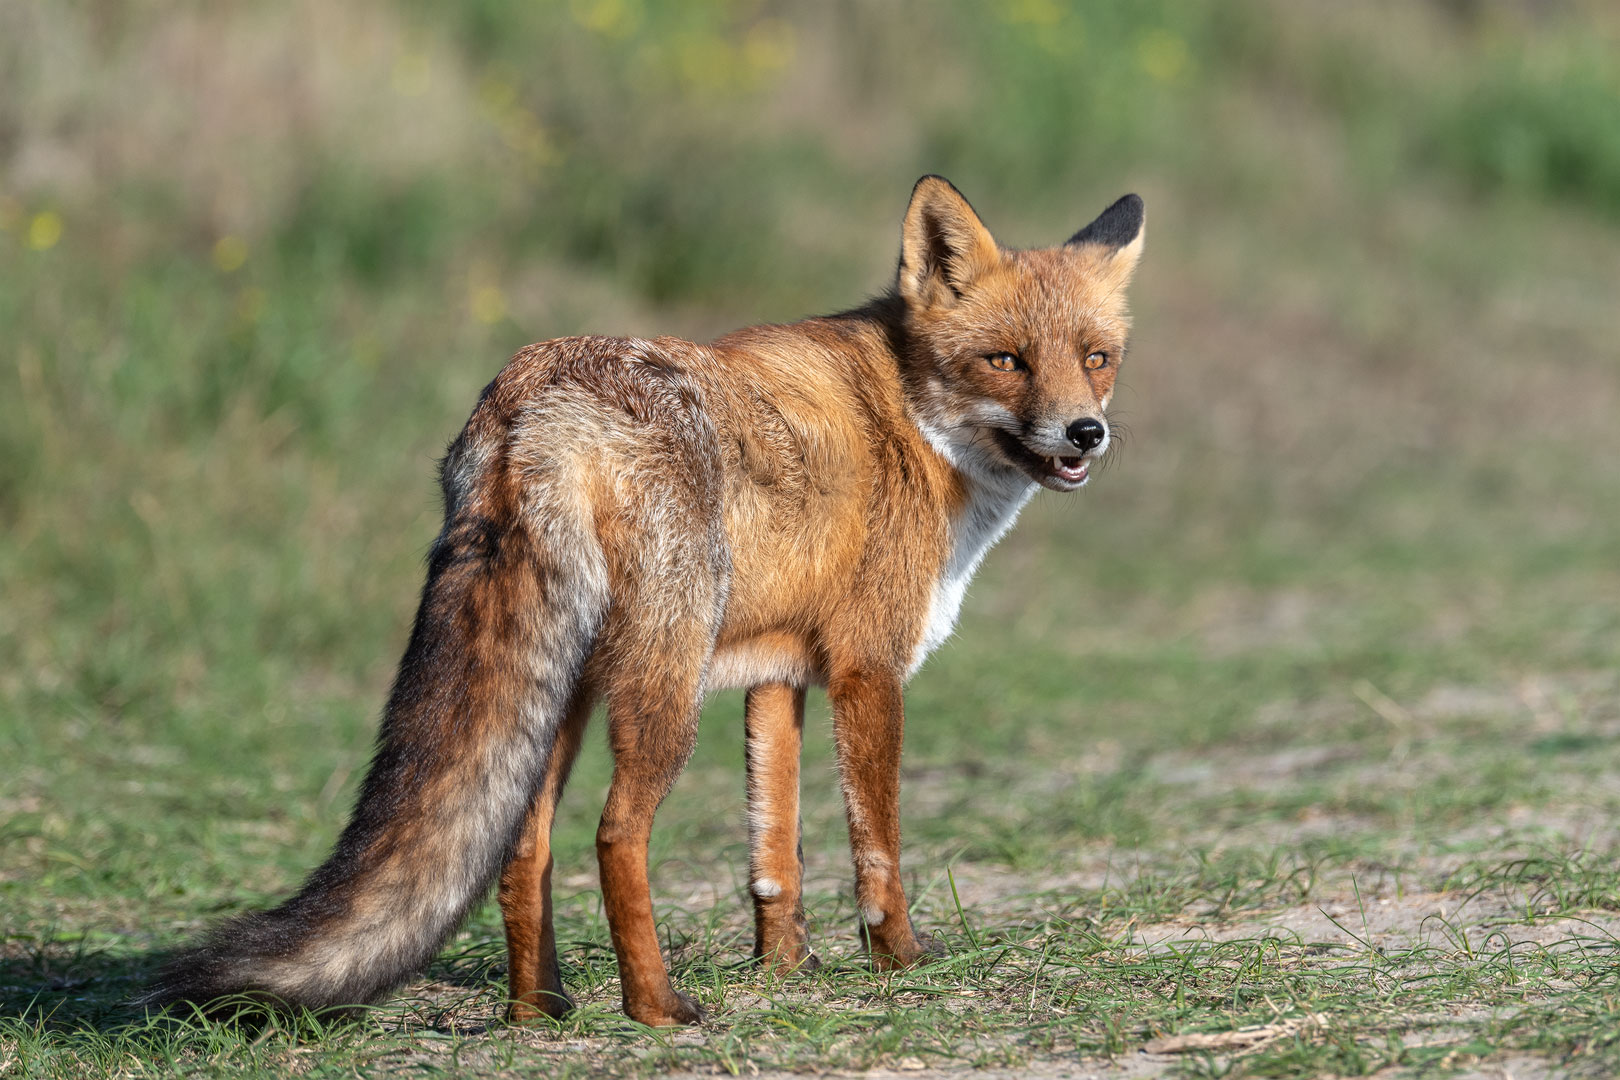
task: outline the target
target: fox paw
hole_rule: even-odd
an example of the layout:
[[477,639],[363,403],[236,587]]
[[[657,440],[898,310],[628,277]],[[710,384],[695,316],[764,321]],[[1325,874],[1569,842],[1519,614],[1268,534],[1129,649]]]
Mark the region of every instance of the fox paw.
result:
[[929,935],[913,935],[909,942],[895,943],[879,942],[867,933],[865,944],[873,967],[879,971],[889,971],[905,969],[944,958],[947,954],[944,945]]
[[532,994],[521,1000],[512,1001],[507,1008],[507,1019],[509,1023],[518,1024],[533,1023],[544,1017],[559,1021],[575,1008],[575,1002],[567,995],[559,991],[540,991]]
[[702,1023],[704,1016],[703,1011],[693,999],[683,993],[670,989],[668,997],[647,1005],[637,1002],[625,1001],[624,1010],[630,1018],[649,1027],[670,1027]]
[[756,966],[778,976],[785,976],[798,972],[809,972],[819,969],[821,963],[811,950],[806,927],[801,919],[785,927],[766,925],[758,928],[753,961]]
[[761,969],[780,977],[801,973],[810,973],[820,969],[823,963],[809,948],[807,943],[800,942],[793,945],[783,944],[755,953],[753,960]]

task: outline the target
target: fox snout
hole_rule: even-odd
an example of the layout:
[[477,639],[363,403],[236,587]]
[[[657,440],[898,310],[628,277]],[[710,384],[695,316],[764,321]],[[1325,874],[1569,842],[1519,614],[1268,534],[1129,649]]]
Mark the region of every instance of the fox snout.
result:
[[1028,424],[1023,431],[1023,442],[1033,452],[1040,455],[1069,457],[1082,456],[1089,458],[1099,457],[1108,450],[1110,431],[1105,419],[1101,417],[1083,415],[1066,421],[1060,418],[1046,419]]
[[1087,417],[1075,420],[1068,425],[1065,433],[1069,442],[1084,453],[1093,451],[1103,444],[1107,438],[1107,429],[1099,419]]
[[1108,449],[1109,432],[1105,422],[1095,417],[1080,417],[1067,422],[1051,421],[1024,425],[1016,436],[1003,428],[990,428],[995,443],[1004,459],[1039,484],[1055,491],[1071,491],[1083,485],[1088,478],[1090,465]]

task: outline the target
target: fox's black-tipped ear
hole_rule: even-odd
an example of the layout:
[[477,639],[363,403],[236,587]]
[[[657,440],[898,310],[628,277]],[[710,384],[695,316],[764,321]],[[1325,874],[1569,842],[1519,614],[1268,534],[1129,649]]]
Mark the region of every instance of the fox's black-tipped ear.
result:
[[1135,194],[1127,194],[1108,207],[1093,221],[1068,240],[1065,246],[1075,248],[1100,248],[1109,253],[1109,266],[1127,279],[1134,270],[1143,249],[1145,212],[1143,200]]
[[1140,238],[1144,222],[1144,202],[1137,194],[1126,194],[1102,212],[1096,219],[1076,233],[1066,242],[1070,245],[1099,244],[1116,249],[1125,247]]
[[928,174],[916,183],[902,228],[902,245],[897,284],[900,295],[915,308],[950,306],[979,277],[999,263],[1000,255],[995,241],[965,198],[945,178]]

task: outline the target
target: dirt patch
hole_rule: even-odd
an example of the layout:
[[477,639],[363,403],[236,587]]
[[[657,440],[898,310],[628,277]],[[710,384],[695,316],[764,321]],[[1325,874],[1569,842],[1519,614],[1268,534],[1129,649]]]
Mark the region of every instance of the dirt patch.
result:
[[1525,898],[1499,894],[1473,895],[1460,892],[1359,896],[1342,892],[1290,907],[1262,918],[1224,923],[1178,920],[1131,928],[1130,945],[1157,949],[1197,941],[1215,942],[1269,938],[1312,949],[1372,950],[1384,954],[1434,948],[1449,954],[1483,950],[1493,952],[1523,944],[1576,949],[1586,944],[1620,950],[1620,917],[1611,912],[1539,914],[1526,910]]

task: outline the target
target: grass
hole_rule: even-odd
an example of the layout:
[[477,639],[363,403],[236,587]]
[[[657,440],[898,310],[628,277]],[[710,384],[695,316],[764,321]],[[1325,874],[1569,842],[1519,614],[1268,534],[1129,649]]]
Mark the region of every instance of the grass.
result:
[[[1005,1069],[1199,1075],[1611,1073],[1618,1069],[1620,768],[1620,376],[1615,367],[1615,21],[1603,6],[1045,3],[772,7],[603,2],[510,6],[490,1],[447,9],[414,3],[129,12],[44,4],[0,16],[0,535],[0,1075],[600,1073]],[[813,697],[804,776],[809,905],[821,973],[777,982],[749,970],[739,697],[720,697],[654,836],[656,902],[677,981],[710,1009],[701,1030],[654,1034],[623,1021],[590,851],[608,765],[594,735],[557,825],[565,979],[583,1008],[561,1026],[512,1029],[495,1020],[504,986],[498,916],[485,904],[425,976],[354,1026],[306,1020],[264,1032],[139,1014],[125,1004],[164,956],[215,916],[275,901],[324,855],[351,801],[437,523],[431,464],[502,357],[527,340],[585,330],[696,334],[850,304],[883,284],[905,189],[923,171],[945,171],[1010,243],[1051,243],[1127,187],[1148,197],[1150,250],[1134,293],[1139,325],[1113,416],[1129,429],[1123,452],[1080,498],[1037,500],[973,587],[960,631],[909,688],[904,822],[915,919],[948,945],[943,962],[889,977],[860,962],[823,697]]]

